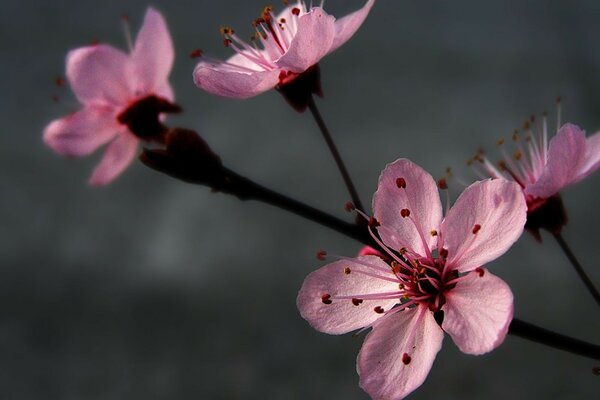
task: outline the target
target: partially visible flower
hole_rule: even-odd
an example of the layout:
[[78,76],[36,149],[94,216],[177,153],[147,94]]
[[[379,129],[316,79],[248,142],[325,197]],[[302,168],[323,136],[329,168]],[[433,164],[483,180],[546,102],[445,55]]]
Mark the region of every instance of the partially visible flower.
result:
[[[528,207],[528,219],[527,226],[534,235],[539,238],[539,227],[558,233],[566,222],[566,217],[559,194],[562,189],[580,181],[600,168],[600,131],[586,139],[585,132],[576,125],[569,123],[562,126],[548,144],[547,123],[545,115],[541,126],[536,132],[529,121],[524,124],[525,135],[524,142],[517,132],[513,133],[512,138],[516,145],[516,151],[510,154],[502,147],[503,159],[496,166],[481,153],[476,155],[472,161],[472,165],[478,168],[486,176],[493,178],[501,178],[518,183],[523,191]],[[501,146],[504,141],[498,141]]]
[[168,78],[174,59],[173,44],[163,15],[149,7],[131,53],[127,54],[111,46],[99,44],[75,49],[68,53],[66,59],[66,76],[73,91],[83,108],[46,126],[43,136],[45,143],[58,153],[69,156],[84,156],[93,152],[101,146],[108,143],[104,156],[90,178],[89,183],[95,185],[107,184],[117,177],[134,159],[140,137],[151,140],[161,134],[164,128],[159,120],[159,113],[177,111],[178,107],[171,103],[174,97]]
[[295,4],[287,6],[279,15],[273,16],[271,7],[265,7],[261,17],[253,23],[256,30],[252,40],[261,44],[262,48],[249,44],[238,37],[231,28],[221,28],[225,39],[225,44],[237,53],[226,61],[205,59],[196,66],[193,75],[195,85],[215,95],[241,99],[251,97],[274,88],[287,85],[317,64],[321,58],[332,52],[349,40],[363,23],[376,0],[368,0],[361,9],[337,20],[321,7],[308,8],[303,1],[298,0]]
[[474,183],[463,192],[446,216],[442,219],[442,207],[435,182],[429,174],[408,160],[400,159],[386,167],[380,176],[378,188],[373,199],[374,216],[370,221],[370,232],[380,248],[375,250],[389,258],[389,262],[377,255],[367,255],[335,261],[310,274],[305,280],[297,298],[297,304],[301,314],[316,330],[331,334],[340,334],[363,328],[373,328],[366,338],[357,360],[357,369],[360,376],[360,386],[375,399],[401,399],[420,386],[425,379],[441,346],[444,331],[450,335],[462,352],[469,354],[482,354],[493,350],[503,342],[513,315],[513,294],[506,283],[481,267],[505,253],[522,233],[526,217],[526,205],[518,185],[504,180],[487,180]]

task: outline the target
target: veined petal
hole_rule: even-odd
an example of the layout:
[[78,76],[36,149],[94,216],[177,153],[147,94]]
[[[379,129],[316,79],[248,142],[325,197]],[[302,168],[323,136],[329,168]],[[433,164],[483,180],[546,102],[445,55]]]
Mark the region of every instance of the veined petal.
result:
[[596,133],[586,139],[586,149],[584,161],[577,176],[576,181],[578,181],[586,177],[596,171],[600,166],[600,132],[596,132]]
[[447,264],[461,272],[467,272],[485,264],[504,254],[521,235],[526,221],[526,203],[520,186],[514,182],[501,179],[488,180],[475,182],[463,191],[443,222],[441,228],[444,240],[444,246],[448,251]]
[[243,99],[255,96],[273,88],[279,83],[279,75],[281,71],[277,70],[254,71],[244,68],[235,68],[231,66],[222,66],[204,62],[200,62],[196,67],[193,73],[194,83],[200,88],[212,94],[233,98]]
[[66,75],[73,91],[79,100],[85,104],[111,104],[116,107],[125,104],[129,101],[132,94],[131,84],[132,80],[131,61],[128,55],[108,45],[95,45],[72,50],[67,54],[66,63]]
[[360,386],[374,399],[382,399],[391,400],[402,399],[422,384],[427,376],[443,341],[443,332],[434,320],[433,315],[424,305],[414,308],[405,310],[385,318],[373,328],[366,338],[357,360],[357,368],[360,378]]
[[375,0],[368,0],[362,8],[335,21],[335,37],[332,45],[328,52],[330,53],[337,49],[352,37],[364,22],[375,2]]
[[88,106],[74,113],[60,119],[55,120],[46,127],[43,134],[43,139],[46,144],[59,154],[70,156],[82,156],[90,154],[99,147],[112,139],[122,127],[118,123],[116,119],[114,109],[102,106]]
[[547,198],[552,196],[560,191],[561,189],[575,181],[586,157],[586,141],[584,132],[578,127],[572,124],[565,124],[559,131],[555,137],[551,139],[549,146],[547,161],[541,175],[533,185],[526,187],[525,193],[534,197]]
[[456,287],[446,293],[446,303],[444,307],[444,318],[442,327],[451,337],[462,352],[475,355],[484,354],[498,347],[504,340],[507,334],[509,326],[513,316],[513,295],[508,285],[501,279],[486,270],[482,269],[470,273],[457,283]]
[[335,18],[327,13],[320,7],[314,7],[307,13],[298,17],[298,27],[296,33],[287,50],[279,59],[274,62],[277,67],[289,71],[299,73],[303,72],[312,66],[318,63],[321,58],[327,54],[333,42],[335,35]]
[[[400,294],[394,298],[382,300],[374,300],[360,299],[360,295],[395,292],[399,291],[398,282],[384,280],[364,274],[375,274],[389,278],[393,278],[390,267],[377,256],[363,256],[353,260],[342,260],[331,263],[309,274],[305,280],[297,298],[297,305],[302,317],[308,321],[316,330],[331,334],[340,334],[349,332],[370,325],[383,315],[373,310],[378,306],[387,311],[399,302]],[[325,304],[322,298],[326,295],[330,296],[331,304]],[[335,299],[340,296],[356,296],[356,300],[352,302],[352,297],[345,299]]]
[[147,11],[144,21],[136,40],[132,54],[133,66],[135,70],[138,84],[136,88],[140,92],[145,94],[153,92],[158,88],[164,86],[167,82],[174,60],[174,52],[173,45],[166,22],[161,14],[151,7]]
[[[407,159],[400,159],[386,166],[379,178],[378,188],[373,197],[373,209],[375,218],[379,221],[382,227],[379,232],[384,243],[393,249],[398,250],[402,247],[406,247],[421,255],[426,255],[425,247],[418,231],[420,231],[430,250],[433,246],[437,239],[429,234],[433,230],[438,230],[442,219],[442,207],[436,184],[431,175],[418,166]],[[407,217],[403,217],[401,212],[406,209],[411,214]]]
[[94,170],[89,180],[90,185],[104,185],[109,183],[122,173],[128,165],[132,162],[135,157],[138,143],[138,139],[132,134],[127,131],[120,133],[116,139],[108,145],[100,163]]

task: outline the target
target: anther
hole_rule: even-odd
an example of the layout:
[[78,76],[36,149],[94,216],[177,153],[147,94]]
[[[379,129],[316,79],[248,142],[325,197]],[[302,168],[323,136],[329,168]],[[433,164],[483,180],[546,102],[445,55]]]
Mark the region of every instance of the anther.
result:
[[379,314],[383,314],[384,313],[384,309],[380,306],[376,306],[374,309],[374,313],[375,312]]
[[285,18],[281,18],[280,21],[281,24],[285,24],[286,23],[286,19]]
[[56,86],[60,87],[64,85],[64,79],[61,77],[57,77],[55,81]]
[[444,259],[448,257],[448,250],[445,248],[443,248],[439,250],[439,254],[443,259],[444,257]]
[[518,132],[519,131],[515,129],[513,132],[511,137],[514,142],[518,141],[519,137]]
[[400,265],[397,261],[392,261],[390,265],[391,268],[394,273],[399,273],[400,271],[401,266]]
[[411,356],[410,356],[406,353],[404,353],[402,357],[402,360],[403,364],[407,365],[410,364],[411,360],[412,360]]
[[233,42],[229,39],[224,39],[224,41],[223,42],[225,47],[229,47],[232,43]]
[[402,177],[400,177],[396,179],[396,184],[398,188],[401,188],[405,189],[406,187],[406,182],[404,178]]
[[189,54],[189,57],[193,59],[202,57],[203,53],[202,49],[196,48]]
[[234,34],[235,32],[232,28],[228,27],[221,27],[219,30],[222,35],[226,36],[230,36]]
[[323,250],[319,250],[316,254],[317,259],[321,261],[324,261],[326,259],[327,253],[327,252]]
[[406,254],[408,250],[404,247],[403,247],[399,249],[399,253],[402,255],[405,255]]
[[345,275],[347,275],[351,274],[351,269],[349,267],[345,267],[344,270],[343,269]]
[[438,180],[437,184],[439,189],[446,190],[448,188],[447,183],[445,178],[442,178]]
[[430,233],[431,236],[434,237],[438,235],[438,232],[435,230],[431,230]]
[[525,122],[524,120],[523,126],[523,130],[527,131],[528,129],[529,131],[531,126],[529,121],[527,119]]
[[496,142],[497,145],[500,146],[504,144],[504,139],[498,139]]
[[477,234],[480,230],[481,229],[481,225],[479,224],[475,224],[473,227],[472,232],[473,234]]
[[405,218],[409,216],[410,216],[410,210],[406,208],[404,209],[402,209],[400,213],[403,218]]
[[522,157],[522,153],[520,151],[516,151],[513,156],[516,161],[519,161]]
[[361,299],[354,298],[351,300],[354,306],[357,306],[364,302],[363,301],[362,299]]
[[485,270],[483,268],[479,267],[475,269],[475,273],[476,271],[480,277],[483,277],[485,273]]
[[294,7],[291,11],[293,15],[294,15],[298,16],[300,13],[300,9],[298,7]]
[[328,305],[332,303],[331,298],[330,300],[331,296],[330,294],[324,294],[321,298],[322,303],[326,304]]
[[345,202],[344,208],[347,212],[351,212],[355,210],[355,205],[351,202],[347,202],[346,204]]
[[380,224],[376,218],[374,217],[370,217],[368,223],[369,227],[371,227],[371,228],[380,226]]

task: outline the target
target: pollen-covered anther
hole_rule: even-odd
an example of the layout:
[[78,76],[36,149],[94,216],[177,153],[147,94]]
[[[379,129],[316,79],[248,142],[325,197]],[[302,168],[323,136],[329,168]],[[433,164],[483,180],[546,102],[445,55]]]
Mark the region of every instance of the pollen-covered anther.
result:
[[300,13],[300,9],[297,7],[293,7],[291,11],[293,15],[294,15],[298,16]]
[[406,189],[406,182],[404,178],[402,177],[400,177],[396,179],[396,184],[398,188]]
[[325,250],[319,250],[316,254],[317,259],[321,261],[324,261],[326,259],[327,253]]
[[234,34],[235,32],[232,28],[228,27],[221,27],[219,30],[220,34],[224,36],[230,36]]
[[324,294],[321,298],[322,303],[328,305],[332,303],[331,299],[331,295],[329,294]]
[[400,213],[401,215],[401,217],[405,218],[409,216],[410,216],[410,210],[406,208],[404,209],[402,209]]
[[377,306],[374,308],[374,312],[379,314],[383,314],[385,312],[383,308],[381,306]]
[[394,273],[399,273],[401,268],[400,264],[396,261],[392,261],[390,265],[391,268]]
[[363,303],[363,300],[361,299],[354,298],[351,300],[354,306],[358,306]]
[[411,360],[412,360],[411,356],[406,353],[404,353],[402,357],[402,360],[403,364],[407,365],[410,364]]
[[479,267],[475,269],[475,273],[476,271],[480,277],[483,277],[485,273],[485,270],[483,268]]
[[344,208],[347,212],[351,212],[355,210],[355,205],[351,202],[346,202],[344,206]]
[[380,224],[376,218],[374,217],[370,217],[368,223],[369,227],[371,227],[371,228],[380,226]]
[[517,161],[519,161],[522,157],[522,153],[520,151],[516,151],[513,156],[513,158]]
[[285,24],[286,23],[286,19],[284,18],[280,18],[280,21],[278,21],[282,24]]
[[430,233],[430,235],[433,237],[437,236],[438,234],[437,230],[433,229],[435,230],[431,230]]
[[347,275],[351,274],[351,269],[349,267],[345,267],[343,271],[345,275]]
[[447,183],[445,178],[440,178],[437,183],[439,189],[446,190],[448,188]]
[[480,230],[481,229],[481,225],[479,224],[475,224],[473,227],[472,232],[473,234],[477,234]]

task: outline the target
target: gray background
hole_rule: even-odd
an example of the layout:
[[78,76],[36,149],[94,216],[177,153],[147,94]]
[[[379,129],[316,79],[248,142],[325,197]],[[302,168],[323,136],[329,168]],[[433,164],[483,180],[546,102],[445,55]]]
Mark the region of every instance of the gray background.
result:
[[[364,399],[355,370],[355,358],[363,338],[325,336],[311,329],[295,309],[295,297],[305,275],[320,265],[313,255],[321,247],[335,254],[354,255],[360,245],[334,232],[260,203],[247,203],[173,180],[136,163],[108,188],[90,188],[85,183],[100,155],[72,161],[60,158],[42,145],[41,132],[47,122],[78,107],[68,88],[56,88],[53,80],[63,73],[65,52],[96,39],[126,48],[119,15],[129,13],[134,35],[139,27],[147,1],[4,1],[0,18],[0,110],[3,129],[0,139],[0,398],[5,399]],[[366,204],[386,163],[407,156],[438,177],[449,164],[465,179],[474,178],[463,162],[482,145],[493,149],[496,138],[507,134],[532,112],[554,111],[554,96],[564,96],[564,117],[593,132],[600,128],[600,2],[593,0],[454,0],[380,0],[357,36],[321,63],[326,98],[319,103]],[[169,22],[178,55],[171,81],[185,112],[169,122],[198,130],[228,164],[262,183],[347,219],[341,207],[348,198],[334,165],[310,116],[294,113],[274,91],[243,102],[213,97],[194,88],[190,75],[195,62],[187,57],[196,46],[215,56],[226,57],[217,28],[229,24],[243,35],[265,4],[261,1],[153,1]],[[480,357],[462,355],[448,337],[425,384],[410,397],[416,399],[592,399],[600,390],[600,378],[590,373],[593,361],[511,337],[496,352]],[[598,310],[550,236],[540,246],[526,235],[505,256],[488,266],[513,286],[518,317],[579,338],[599,342]],[[599,176],[595,176],[563,193],[571,220],[564,233],[598,285]],[[326,8],[336,16],[360,7],[361,1],[328,0]]]

